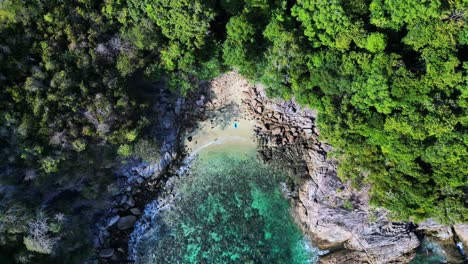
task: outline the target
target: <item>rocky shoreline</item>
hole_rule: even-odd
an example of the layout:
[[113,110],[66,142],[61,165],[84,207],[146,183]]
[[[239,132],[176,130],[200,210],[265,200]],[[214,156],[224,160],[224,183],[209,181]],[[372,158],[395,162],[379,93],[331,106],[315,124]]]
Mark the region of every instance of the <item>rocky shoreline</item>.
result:
[[206,118],[204,114],[205,110],[204,103],[197,97],[206,92],[208,85],[203,83],[196,95],[186,97],[195,99],[191,100],[183,98],[176,93],[169,92],[165,89],[160,89],[154,96],[153,109],[157,123],[150,133],[162,143],[159,150],[161,154],[159,161],[151,163],[133,158],[126,159],[115,171],[117,186],[112,199],[112,205],[96,224],[94,228],[94,257],[86,262],[90,264],[105,263],[131,263],[128,259],[128,244],[135,224],[143,213],[146,205],[158,197],[165,196],[169,193],[165,188],[167,182],[177,171],[181,165],[186,154],[181,139],[187,130],[193,130],[197,123]]
[[293,100],[287,102],[268,99],[262,86],[252,87],[248,95],[251,99],[245,102],[258,123],[256,130],[257,135],[260,139],[260,153],[266,161],[272,161],[287,164],[291,172],[302,177],[301,181],[289,190],[293,206],[293,215],[303,231],[311,237],[315,245],[326,252],[320,259],[319,263],[409,263],[414,257],[422,236],[441,245],[447,263],[466,263],[455,244],[460,240],[467,249],[466,236],[468,225],[462,224],[451,226],[440,225],[430,220],[418,225],[408,222],[396,222],[391,220],[386,210],[369,206],[368,188],[357,190],[351,187],[349,183],[342,183],[337,176],[337,161],[327,155],[333,148],[318,140],[319,132],[315,125],[316,111],[302,108]]
[[[267,99],[262,89],[253,88],[250,102],[246,102],[260,124],[257,128],[257,134],[262,140],[261,152],[266,160],[273,159],[288,163],[294,173],[301,176],[301,182],[291,190],[293,197],[293,214],[305,233],[309,235],[319,248],[329,252],[320,258],[320,263],[385,263],[392,262],[407,263],[412,258],[414,251],[419,245],[419,240],[413,232],[413,226],[408,223],[395,223],[390,221],[383,210],[372,211],[368,206],[367,190],[355,191],[347,184],[342,183],[336,176],[337,161],[329,158],[326,154],[333,148],[318,141],[319,132],[315,125],[316,112],[309,110],[303,110],[295,101],[283,102],[277,102]],[[369,221],[372,215],[376,220]]]
[[[249,85],[244,97],[243,103],[252,118],[258,122],[255,131],[258,140],[259,154],[266,162],[273,161],[278,165],[286,166],[291,173],[299,177],[300,181],[288,183],[284,188],[292,203],[292,211],[296,221],[302,229],[325,254],[320,259],[320,263],[407,263],[415,256],[415,249],[421,244],[417,233],[432,237],[438,242],[438,232],[431,229],[437,223],[428,224],[429,229],[409,223],[391,221],[386,211],[369,207],[368,188],[357,191],[337,178],[337,161],[327,156],[333,147],[318,141],[319,132],[315,125],[316,111],[301,108],[295,101],[270,100],[266,96],[264,90],[260,85],[254,86]],[[157,163],[151,164],[131,159],[116,172],[119,189],[114,196],[113,206],[97,224],[94,244],[97,258],[87,263],[128,263],[128,243],[135,224],[147,204],[157,197],[166,196],[170,190],[164,190],[165,182],[178,171],[186,154],[183,145],[183,137],[187,131],[193,131],[199,121],[206,119],[205,110],[216,106],[211,105],[210,90],[212,83],[203,83],[197,92],[186,99],[161,91],[153,107],[161,114],[155,117],[159,124],[153,135],[163,142],[161,149],[161,160]],[[453,243],[454,239],[464,241],[467,249],[466,233],[467,225],[459,225],[457,229],[440,225],[437,230],[447,228],[454,232],[442,237],[444,241],[453,241],[446,244],[453,263],[463,263],[462,255],[458,256]],[[228,73],[226,78],[243,78],[235,73]]]

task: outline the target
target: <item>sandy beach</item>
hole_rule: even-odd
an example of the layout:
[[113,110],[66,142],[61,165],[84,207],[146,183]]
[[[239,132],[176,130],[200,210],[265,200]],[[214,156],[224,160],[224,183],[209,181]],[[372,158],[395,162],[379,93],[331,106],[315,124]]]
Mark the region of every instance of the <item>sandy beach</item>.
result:
[[207,103],[207,114],[209,117],[206,121],[200,122],[198,126],[193,132],[186,135],[184,140],[187,151],[192,155],[196,155],[202,150],[211,152],[221,148],[231,148],[242,151],[256,148],[254,129],[255,122],[251,117],[242,101],[246,98],[245,92],[250,88],[250,84],[243,78],[236,73],[231,72],[214,79],[211,83],[211,101],[203,103]]

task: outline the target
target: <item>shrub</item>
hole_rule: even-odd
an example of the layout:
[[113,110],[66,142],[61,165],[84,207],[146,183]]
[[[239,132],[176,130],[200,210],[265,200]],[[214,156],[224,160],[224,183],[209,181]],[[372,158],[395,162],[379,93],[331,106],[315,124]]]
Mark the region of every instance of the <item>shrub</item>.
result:
[[24,237],[23,241],[25,245],[28,250],[44,254],[48,254],[52,253],[53,248],[57,241],[57,239],[52,237],[48,234],[50,230],[50,226],[47,222],[48,218],[41,213],[39,213],[34,220],[30,221],[28,225],[28,236]]

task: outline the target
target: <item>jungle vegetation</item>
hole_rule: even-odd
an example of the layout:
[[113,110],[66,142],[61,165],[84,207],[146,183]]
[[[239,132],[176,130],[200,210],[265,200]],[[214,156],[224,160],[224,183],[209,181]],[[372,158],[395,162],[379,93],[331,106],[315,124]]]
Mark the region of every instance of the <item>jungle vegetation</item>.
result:
[[[14,257],[16,262],[50,263],[59,257],[73,263],[86,257],[90,242],[83,239],[97,209],[94,202],[112,191],[106,186],[113,184],[110,168],[118,155],[131,155],[132,146],[145,139],[145,129],[152,124],[148,119],[149,103],[142,94],[149,88],[136,86],[134,80],[165,81],[169,89],[185,94],[201,80],[207,80],[232,67],[250,79],[264,83],[270,96],[288,99],[293,97],[301,103],[319,111],[318,123],[321,137],[335,148],[333,155],[340,161],[339,176],[344,181],[351,180],[356,188],[371,184],[371,203],[391,210],[395,219],[418,221],[433,218],[444,223],[468,221],[468,32],[468,0],[201,0],[1,0],[0,5],[0,244],[2,253]],[[84,252],[80,256],[69,252]]]

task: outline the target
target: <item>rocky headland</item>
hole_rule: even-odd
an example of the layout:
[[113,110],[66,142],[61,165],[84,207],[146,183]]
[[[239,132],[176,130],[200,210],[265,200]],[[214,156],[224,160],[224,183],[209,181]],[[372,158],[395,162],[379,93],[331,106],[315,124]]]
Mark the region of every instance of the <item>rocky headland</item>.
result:
[[422,238],[439,243],[442,247],[444,256],[448,263],[462,263],[466,261],[455,246],[460,241],[467,248],[466,236],[467,224],[449,226],[442,225],[430,220],[418,225],[413,223],[392,221],[386,209],[369,207],[369,186],[357,190],[348,183],[342,182],[337,176],[338,161],[329,155],[333,147],[319,140],[319,131],[315,125],[316,112],[301,106],[293,100],[288,101],[268,99],[262,86],[258,85],[251,87],[247,93],[249,99],[245,103],[257,122],[256,132],[260,142],[260,153],[266,160],[288,166],[291,173],[301,176],[301,181],[288,187],[292,202],[293,215],[302,229],[324,253],[319,263],[409,263],[413,258]]
[[293,214],[305,233],[309,235],[318,247],[327,252],[320,259],[320,263],[408,263],[420,242],[414,233],[414,226],[409,223],[392,222],[388,218],[385,210],[371,209],[368,204],[367,189],[355,190],[348,184],[342,182],[336,177],[337,161],[327,155],[333,148],[318,140],[319,132],[315,125],[316,112],[302,108],[292,100],[287,102],[268,100],[261,86],[252,87],[250,94],[251,100],[246,103],[258,120],[257,135],[262,138],[261,152],[265,159],[286,162],[293,172],[301,175],[301,181],[290,190],[293,206]]

